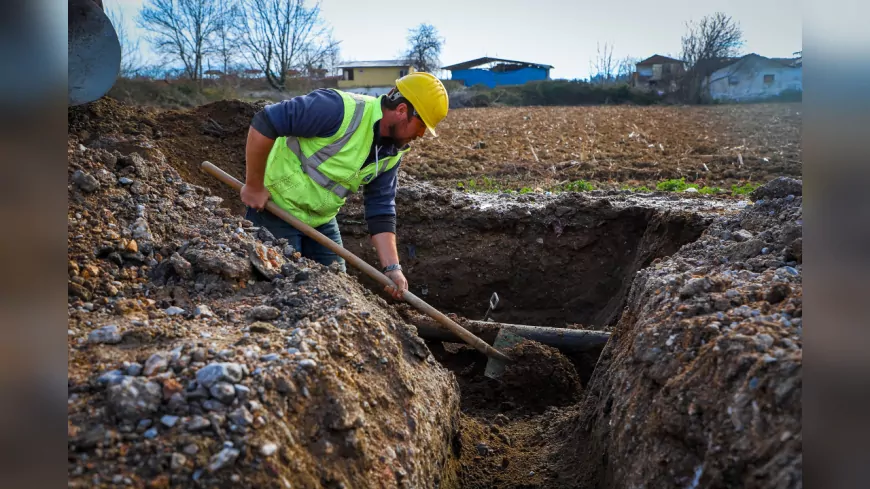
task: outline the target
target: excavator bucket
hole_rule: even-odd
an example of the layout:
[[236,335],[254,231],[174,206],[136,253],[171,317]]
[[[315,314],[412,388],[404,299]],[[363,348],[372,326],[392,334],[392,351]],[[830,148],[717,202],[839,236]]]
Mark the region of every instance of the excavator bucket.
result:
[[100,5],[92,0],[68,0],[68,106],[78,105],[94,101],[106,94],[114,84],[120,70],[121,56],[121,49],[117,33]]

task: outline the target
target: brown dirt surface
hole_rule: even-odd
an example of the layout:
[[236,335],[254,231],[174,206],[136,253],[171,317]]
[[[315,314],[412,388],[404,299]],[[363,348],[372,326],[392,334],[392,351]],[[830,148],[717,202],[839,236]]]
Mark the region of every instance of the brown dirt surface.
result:
[[525,340],[514,347],[503,352],[514,361],[506,365],[501,381],[505,394],[511,398],[526,397],[525,406],[542,409],[551,406],[561,406],[573,403],[582,397],[582,386],[578,375],[571,361],[554,348],[529,340]]
[[125,123],[101,118],[90,127],[108,127],[112,137],[95,132],[89,148],[72,132],[68,146],[69,193],[68,198],[68,478],[70,487],[425,487],[457,485],[452,445],[459,435],[459,393],[453,377],[432,358],[425,345],[384,302],[348,276],[312,262],[266,236],[224,207],[208,189],[187,183],[150,139],[139,134],[134,143],[113,135]]
[[651,486],[710,487],[802,487],[802,428],[801,424],[802,358],[802,202],[800,181],[778,178],[753,193],[754,204],[735,216],[719,219],[695,242],[638,273],[622,315],[592,377],[583,403],[562,428],[567,443],[562,451],[561,481],[590,486],[619,487]]
[[[521,358],[500,382],[484,377],[486,358],[467,346],[423,341],[397,307],[361,276],[317,265],[240,217],[237,193],[199,171],[199,163],[208,159],[240,179],[244,173],[244,139],[255,105],[230,100],[179,111],[144,110],[106,99],[69,110],[68,175],[68,478],[70,487],[615,487],[799,487],[801,483],[802,235],[801,181],[776,179],[739,201],[713,197],[619,191],[524,195],[460,193],[414,178],[420,175],[443,185],[478,175],[511,178],[524,185],[579,178],[639,185],[709,170],[705,184],[719,185],[800,174],[800,105],[776,104],[699,107],[611,107],[466,109],[452,111],[437,140],[421,141],[405,162],[397,198],[399,253],[413,292],[443,311],[479,320],[493,290],[503,299],[491,316],[495,321],[609,330],[613,335],[603,350],[568,356],[529,341],[512,353]],[[353,196],[339,217],[346,248],[375,264],[359,196]]]
[[621,184],[654,186],[658,181],[685,176],[687,180],[725,188],[743,181],[763,182],[778,176],[800,176],[802,172],[801,141],[802,104],[755,104],[751,105],[683,106],[501,107],[495,108],[453,109],[439,126],[438,137],[419,141],[403,161],[404,170],[414,176],[455,186],[457,181],[484,176],[500,178],[519,187],[582,179],[617,187]]

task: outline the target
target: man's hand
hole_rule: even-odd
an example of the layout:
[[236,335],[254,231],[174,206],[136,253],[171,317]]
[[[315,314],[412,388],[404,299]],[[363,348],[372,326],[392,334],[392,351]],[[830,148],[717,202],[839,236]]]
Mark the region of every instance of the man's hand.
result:
[[385,291],[393,296],[394,299],[401,300],[403,297],[403,293],[408,290],[408,283],[401,270],[393,270],[384,274],[393,281],[398,288],[388,287],[390,286],[385,287]]
[[240,192],[241,199],[244,204],[259,211],[263,209],[270,197],[269,191],[263,186],[256,187],[258,186],[244,184]]

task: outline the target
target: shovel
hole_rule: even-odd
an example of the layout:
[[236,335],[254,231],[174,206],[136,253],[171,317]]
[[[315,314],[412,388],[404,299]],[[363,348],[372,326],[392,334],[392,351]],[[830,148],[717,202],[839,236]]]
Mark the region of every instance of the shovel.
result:
[[489,307],[487,311],[484,316],[483,321],[487,321],[490,313],[495,309],[499,301],[499,295],[494,291],[489,301]]
[[[273,201],[267,201],[265,208],[272,213],[327,248],[340,256],[353,266],[365,273],[370,277],[385,286],[396,287],[392,281],[379,271],[346,249],[276,205]],[[504,364],[511,361],[509,357],[491,346],[413,294],[409,291],[404,291],[403,296],[404,300],[437,321],[464,341],[487,356],[491,361],[496,360],[502,364],[501,370],[503,371]],[[243,185],[240,181],[236,179],[208,161],[204,161],[201,166],[202,169],[224,183],[240,191]]]

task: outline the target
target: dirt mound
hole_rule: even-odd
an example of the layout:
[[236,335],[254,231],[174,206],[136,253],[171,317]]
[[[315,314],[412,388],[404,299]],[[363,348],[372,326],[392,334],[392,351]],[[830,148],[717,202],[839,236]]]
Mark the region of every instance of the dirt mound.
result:
[[527,397],[526,405],[532,408],[545,408],[551,406],[563,406],[581,399],[582,388],[579,377],[572,363],[556,349],[536,342],[525,340],[513,348],[506,350],[505,353],[512,358],[513,362],[507,365],[501,380],[504,393],[511,398]]
[[[68,281],[68,476],[70,488],[124,485],[135,487],[426,487],[455,485],[455,456],[450,448],[459,435],[458,386],[406,324],[382,301],[345,274],[317,265],[232,213],[206,188],[188,183],[147,135],[123,133],[135,123],[106,120],[125,113],[106,101],[94,107],[70,110],[70,120],[79,124],[69,140]],[[222,128],[232,128],[233,116],[223,117],[213,111],[196,113],[192,120],[209,113]],[[90,146],[81,146],[80,132],[89,131]]]
[[800,189],[800,181],[778,181],[757,193],[762,198],[736,216],[719,219],[695,242],[685,246],[671,258],[658,260],[637,275],[624,312],[589,383],[586,397],[576,415],[563,424],[564,436],[571,441],[559,456],[564,459],[560,480],[594,486],[621,487],[649,486],[714,487],[799,487],[802,479],[801,421],[802,321],[802,216],[801,197],[777,189]]
[[245,143],[250,122],[254,115],[263,105],[230,100],[211,103],[191,109],[169,110],[129,106],[107,97],[89,104],[70,108],[68,115],[69,134],[76,137],[77,141],[91,149],[104,149],[128,154],[135,152],[148,159],[160,158],[172,166],[181,178],[188,183],[211,189],[224,199],[223,205],[238,213],[244,210],[236,192],[228,187],[214,185],[214,179],[200,170],[201,161],[210,161],[244,182],[245,172]]

